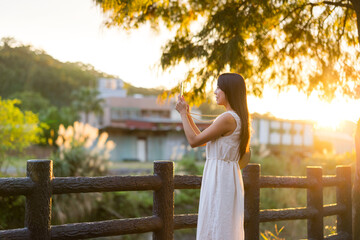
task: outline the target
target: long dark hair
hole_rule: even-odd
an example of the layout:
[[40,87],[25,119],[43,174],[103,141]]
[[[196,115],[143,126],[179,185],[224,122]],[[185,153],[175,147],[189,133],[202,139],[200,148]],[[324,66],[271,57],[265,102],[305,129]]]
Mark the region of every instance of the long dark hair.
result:
[[218,78],[218,87],[224,92],[227,99],[229,103],[231,108],[235,111],[240,118],[241,122],[240,137],[240,145],[239,149],[240,153],[240,160],[244,154],[249,151],[250,139],[250,119],[247,102],[246,89],[245,81],[241,75],[234,73],[223,73]]

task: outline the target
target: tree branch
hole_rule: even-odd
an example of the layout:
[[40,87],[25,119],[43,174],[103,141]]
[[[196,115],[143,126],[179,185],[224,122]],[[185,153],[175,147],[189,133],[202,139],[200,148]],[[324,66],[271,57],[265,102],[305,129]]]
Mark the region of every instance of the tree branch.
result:
[[341,7],[349,8],[354,10],[354,8],[351,4],[340,2],[322,1],[324,2],[320,2],[327,5],[329,5]]

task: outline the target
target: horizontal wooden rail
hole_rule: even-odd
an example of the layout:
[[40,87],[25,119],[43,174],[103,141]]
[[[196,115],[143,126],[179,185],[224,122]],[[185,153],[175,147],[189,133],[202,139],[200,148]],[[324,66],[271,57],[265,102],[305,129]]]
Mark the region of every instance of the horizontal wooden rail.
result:
[[[118,176],[96,177],[57,177],[52,180],[53,190],[53,194],[81,193],[90,192],[128,191],[147,190],[156,190],[160,188],[161,184],[160,178],[156,176],[151,175],[149,176]],[[306,188],[310,185],[315,184],[315,182],[309,183],[306,177],[278,176],[260,176],[260,188]],[[0,196],[23,195],[27,195],[32,191],[34,184],[30,178],[2,178],[0,181]],[[174,189],[199,189],[201,185],[202,176],[174,175]],[[342,180],[334,176],[323,176],[323,187],[340,185]],[[244,183],[246,187],[251,184],[244,179]]]
[[289,220],[302,219],[306,219],[314,217],[319,212],[315,209],[311,209],[304,207],[297,207],[299,208],[278,209],[272,209],[260,210],[260,222],[267,222],[274,221]]
[[34,183],[30,178],[24,177],[26,178],[0,178],[0,196],[5,196],[22,195],[26,195],[32,192],[34,187]]
[[30,239],[30,231],[26,228],[22,228],[20,229],[2,230],[0,232],[0,239],[7,239],[16,240]]
[[351,240],[351,238],[349,234],[345,232],[341,232],[333,235],[330,235],[323,238],[326,240]]
[[346,206],[337,204],[327,204],[329,205],[324,205],[323,212],[323,216],[328,216],[337,215],[345,212],[346,210]]
[[343,182],[346,180],[335,175],[325,175],[327,176],[323,176],[323,186],[325,187],[338,186]]
[[202,176],[188,175],[175,175],[174,178],[174,189],[200,189],[201,186]]
[[120,235],[138,233],[142,233],[155,231],[161,229],[162,225],[162,222],[160,218],[156,216],[149,217],[129,219],[124,219],[112,220],[97,222],[77,223],[73,224],[57,225],[51,227],[51,239],[74,239],[89,238]]
[[175,230],[179,229],[192,228],[196,228],[197,224],[198,214],[182,214],[180,215],[174,215],[174,228]]
[[[300,176],[260,176],[260,187],[263,188],[308,188],[308,187],[316,184],[316,181],[309,181],[306,177]],[[175,175],[174,180],[174,189],[198,189],[201,187],[201,183],[202,177],[200,176],[178,175]],[[335,186],[339,185],[343,180],[336,176],[329,175],[323,177],[323,187]],[[248,182],[246,178],[244,178],[244,186],[247,187],[251,186],[251,183]]]
[[122,191],[152,190],[158,190],[161,185],[161,181],[160,177],[151,175],[152,176],[117,176],[95,177],[60,177],[54,178],[52,182],[53,190],[53,194],[78,193],[99,192]]
[[310,186],[317,184],[315,181],[311,181],[306,178],[301,176],[297,177],[291,176],[261,176],[260,179],[260,187],[263,188],[307,188]]

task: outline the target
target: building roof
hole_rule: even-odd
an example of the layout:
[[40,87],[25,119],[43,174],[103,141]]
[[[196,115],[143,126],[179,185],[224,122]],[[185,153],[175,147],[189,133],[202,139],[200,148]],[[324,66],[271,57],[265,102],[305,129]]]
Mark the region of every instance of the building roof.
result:
[[172,105],[168,102],[162,103],[158,102],[157,98],[155,97],[148,97],[136,98],[129,96],[131,97],[110,97],[106,99],[107,104],[111,107],[118,108],[135,108],[145,110],[171,110],[174,106]]

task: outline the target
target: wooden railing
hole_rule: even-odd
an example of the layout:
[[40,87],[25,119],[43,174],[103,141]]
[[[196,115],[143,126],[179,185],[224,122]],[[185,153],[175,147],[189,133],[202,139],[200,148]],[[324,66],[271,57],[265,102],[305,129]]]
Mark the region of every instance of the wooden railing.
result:
[[[201,176],[186,176],[174,175],[172,161],[154,161],[154,175],[146,176],[117,176],[95,177],[53,177],[51,160],[28,160],[27,165],[27,178],[0,178],[0,196],[26,195],[26,205],[25,228],[0,231],[0,239],[79,239],[130,234],[136,233],[153,232],[153,239],[159,239],[166,240],[173,239],[174,229],[196,228],[197,222],[197,214],[174,215],[174,189],[199,189],[201,185]],[[303,219],[308,219],[308,239],[340,239],[344,240],[352,238],[351,209],[351,168],[346,166],[338,166],[336,176],[322,176],[322,169],[318,167],[307,167],[307,177],[298,177],[260,176],[260,164],[250,164],[243,171],[243,175],[245,190],[245,240],[259,239],[259,223],[264,222],[284,220]],[[154,191],[153,204],[153,215],[148,217],[112,220],[95,222],[68,224],[51,226],[51,198],[53,194],[123,191],[141,191],[150,190]],[[269,209],[259,210],[260,194],[260,188],[307,188],[307,207],[303,207],[288,209]],[[337,214],[337,234],[323,238],[323,217]],[[323,187],[337,186],[337,203],[323,206]]]

